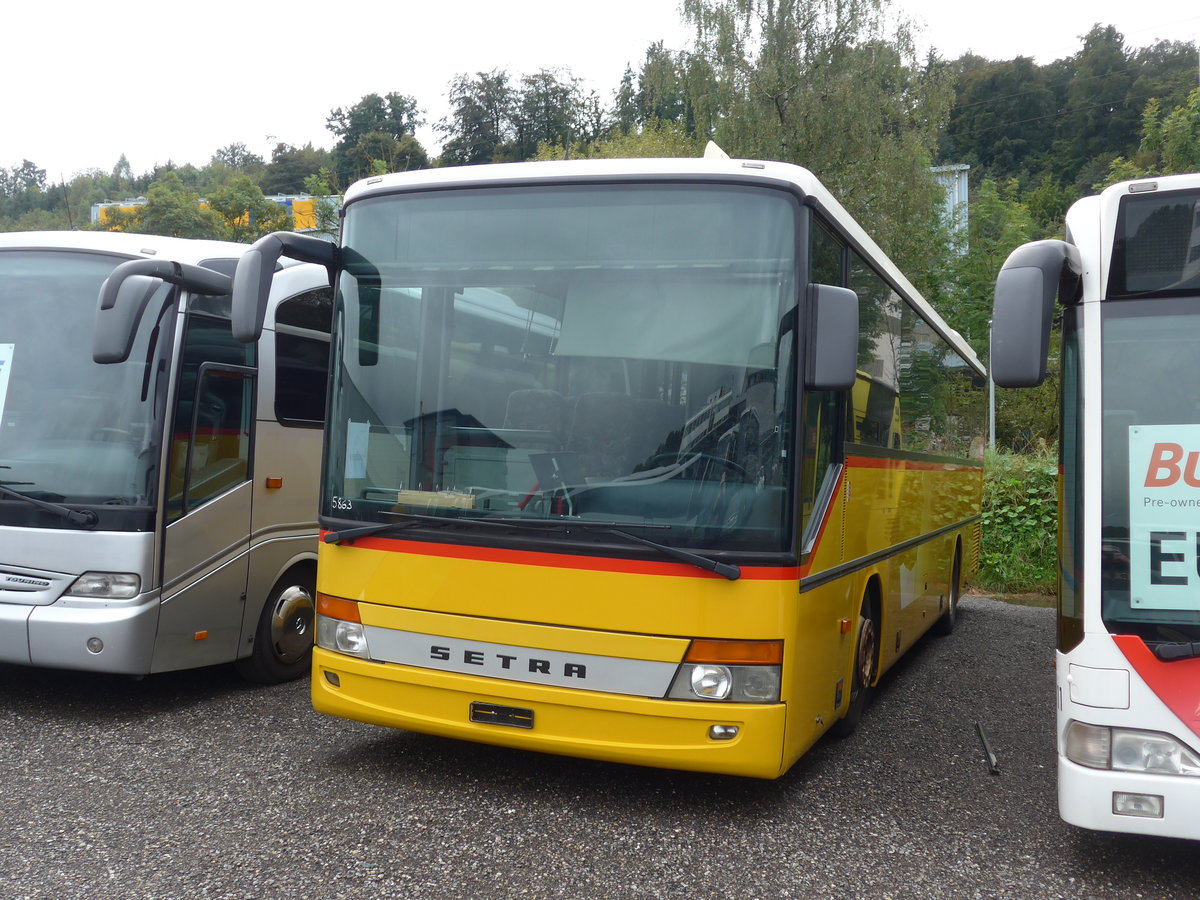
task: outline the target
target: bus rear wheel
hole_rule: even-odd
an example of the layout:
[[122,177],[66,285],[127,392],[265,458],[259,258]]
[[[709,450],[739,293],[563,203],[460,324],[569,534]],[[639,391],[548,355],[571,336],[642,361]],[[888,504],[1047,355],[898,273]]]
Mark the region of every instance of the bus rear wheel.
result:
[[850,695],[847,711],[844,717],[834,723],[830,730],[836,738],[847,738],[856,730],[869,703],[872,687],[876,679],[879,653],[879,629],[870,594],[863,599],[863,607],[859,617],[854,665]]
[[940,636],[949,636],[954,630],[957,623],[957,613],[961,592],[961,546],[956,546],[948,592],[947,608],[933,626],[934,633]]
[[272,684],[294,680],[310,670],[315,622],[315,581],[311,571],[297,570],[280,581],[273,590],[261,613],[251,655],[236,662],[239,673],[249,681],[265,684]]

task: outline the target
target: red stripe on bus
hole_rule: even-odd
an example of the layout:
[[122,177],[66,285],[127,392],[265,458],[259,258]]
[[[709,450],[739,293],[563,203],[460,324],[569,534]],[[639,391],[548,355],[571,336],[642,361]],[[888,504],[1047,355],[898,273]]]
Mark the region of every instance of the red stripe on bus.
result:
[[1200,737],[1200,659],[1181,660],[1170,662],[1159,660],[1140,637],[1135,635],[1113,635],[1113,640],[1144,682],[1187,727]]
[[932,471],[974,471],[982,473],[982,468],[977,465],[931,462],[891,458],[855,456],[847,456],[846,465],[851,468],[868,469],[882,469]]
[[[703,571],[683,563],[659,562],[584,556],[538,551],[516,550],[422,542],[376,537],[362,537],[353,539],[353,546],[368,549],[432,557],[617,573],[714,578],[723,580],[723,576]],[[798,580],[801,571],[795,566],[741,566],[741,578],[745,580]]]

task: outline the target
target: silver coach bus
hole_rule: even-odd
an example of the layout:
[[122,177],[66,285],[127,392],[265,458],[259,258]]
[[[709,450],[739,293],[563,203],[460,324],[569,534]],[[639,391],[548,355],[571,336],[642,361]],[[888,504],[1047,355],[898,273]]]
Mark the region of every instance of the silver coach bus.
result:
[[324,268],[308,264],[284,265],[276,276],[263,338],[247,345],[231,338],[229,277],[246,245],[127,234],[58,232],[0,234],[0,663],[140,675],[236,661],[243,675],[255,681],[278,682],[307,673],[311,652],[317,538],[316,517],[332,298]]

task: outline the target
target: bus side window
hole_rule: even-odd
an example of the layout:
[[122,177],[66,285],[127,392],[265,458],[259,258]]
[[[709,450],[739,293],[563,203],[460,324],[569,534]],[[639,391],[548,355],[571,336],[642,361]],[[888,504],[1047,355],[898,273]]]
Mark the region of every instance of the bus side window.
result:
[[254,364],[254,345],[234,341],[229,320],[189,313],[183,343],[171,437],[171,450],[167,497],[166,522],[175,521],[192,509],[250,477],[249,452],[253,405],[250,389],[254,379],[246,369]]
[[276,313],[275,356],[275,416],[283,425],[319,427],[324,423],[330,348],[330,335],[332,320],[332,290],[326,286],[288,298],[280,304]]
[[229,490],[248,479],[251,430],[253,377],[249,374],[201,366],[195,404],[194,428],[192,432],[184,497],[187,509],[191,509]]

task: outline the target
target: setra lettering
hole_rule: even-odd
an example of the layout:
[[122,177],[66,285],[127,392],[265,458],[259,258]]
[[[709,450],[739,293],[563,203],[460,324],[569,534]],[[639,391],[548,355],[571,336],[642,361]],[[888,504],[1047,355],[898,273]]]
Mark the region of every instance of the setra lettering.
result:
[[[488,654],[482,650],[462,649],[461,662],[464,665],[484,667],[488,665],[489,658],[494,659],[502,670],[512,670],[518,668],[513,664],[523,662],[529,674],[552,675],[552,660],[529,658],[523,660],[515,655],[500,653]],[[573,662],[563,662],[561,677],[587,680],[587,668],[585,664]],[[429,658],[441,662],[450,662],[454,660],[457,652],[450,647],[442,645],[429,645]]]

